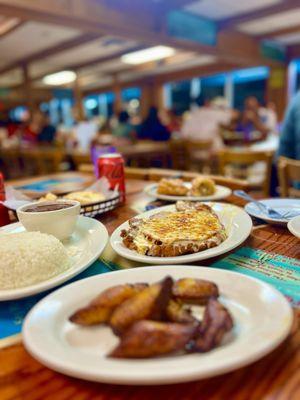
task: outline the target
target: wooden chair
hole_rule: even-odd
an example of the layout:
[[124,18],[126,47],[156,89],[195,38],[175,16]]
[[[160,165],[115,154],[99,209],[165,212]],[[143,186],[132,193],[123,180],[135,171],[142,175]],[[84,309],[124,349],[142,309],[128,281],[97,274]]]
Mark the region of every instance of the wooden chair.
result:
[[211,162],[211,157],[213,141],[209,140],[201,141],[191,140],[187,140],[184,145],[185,147],[185,154],[186,152],[185,162],[188,170],[193,170],[199,172],[205,172],[207,173],[211,171],[212,167]]
[[3,172],[6,179],[15,179],[24,176],[24,172],[22,168],[20,154],[20,152],[18,148],[13,148],[3,149],[4,148],[0,149],[0,169]]
[[[247,150],[226,150],[228,149],[220,151],[218,154],[219,168],[219,174],[223,176],[228,176],[228,166],[233,166],[236,168],[242,168],[246,166],[245,177],[249,182],[251,189],[261,188],[265,196],[269,196],[271,173],[272,164],[273,156],[273,152],[263,152]],[[261,183],[251,183],[247,177],[249,171],[249,167],[253,166],[254,164],[260,162],[265,163],[265,171],[264,176]],[[238,177],[233,170],[231,172],[234,176],[232,177]]]
[[52,148],[38,148],[34,149],[21,149],[21,157],[24,164],[24,168],[28,175],[41,175],[51,173],[55,173],[60,172],[60,166],[65,156],[65,152],[60,149]]
[[281,156],[278,161],[278,170],[280,189],[280,197],[300,197],[300,190],[293,187],[293,182],[300,182],[300,161],[287,158]]
[[80,166],[83,164],[89,164],[92,162],[90,153],[88,152],[84,153],[77,151],[73,151],[69,153],[69,155],[73,164],[75,168],[75,170],[79,170],[79,166]]
[[172,165],[172,168],[179,170],[181,170],[186,169],[187,165],[186,166],[187,153],[186,155],[187,150],[185,145],[185,141],[180,139],[173,139],[169,141]]

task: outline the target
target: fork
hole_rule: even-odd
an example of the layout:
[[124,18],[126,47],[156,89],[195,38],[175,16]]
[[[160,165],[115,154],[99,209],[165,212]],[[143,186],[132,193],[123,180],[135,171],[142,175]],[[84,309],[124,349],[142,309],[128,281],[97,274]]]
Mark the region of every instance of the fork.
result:
[[257,200],[242,190],[236,190],[232,193],[238,197],[242,198],[245,200],[250,201],[257,205],[261,211],[265,214],[265,213],[270,217],[276,219],[290,219],[300,214],[297,212],[289,211],[282,213],[280,213],[272,208]]

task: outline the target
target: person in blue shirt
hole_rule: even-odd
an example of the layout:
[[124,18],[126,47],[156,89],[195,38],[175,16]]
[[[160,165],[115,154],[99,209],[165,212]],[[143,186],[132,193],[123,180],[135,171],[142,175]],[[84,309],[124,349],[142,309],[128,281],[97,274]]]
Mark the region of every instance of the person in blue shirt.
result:
[[[271,186],[270,191],[272,197],[277,197],[278,195],[277,189],[279,182],[278,183],[277,166],[277,158],[281,156],[297,160],[300,160],[300,93],[299,91],[289,104],[287,109],[285,115],[281,130],[280,136],[279,147],[277,152],[277,156],[272,166],[271,182]],[[295,182],[294,185],[297,189],[300,188],[299,182]]]
[[279,147],[278,152],[278,156],[282,156],[297,160],[300,160],[300,92],[298,92],[289,105],[287,109],[281,131]]
[[166,141],[170,139],[170,133],[166,126],[162,124],[159,117],[157,108],[151,107],[148,115],[138,130],[138,139],[149,139],[155,141]]

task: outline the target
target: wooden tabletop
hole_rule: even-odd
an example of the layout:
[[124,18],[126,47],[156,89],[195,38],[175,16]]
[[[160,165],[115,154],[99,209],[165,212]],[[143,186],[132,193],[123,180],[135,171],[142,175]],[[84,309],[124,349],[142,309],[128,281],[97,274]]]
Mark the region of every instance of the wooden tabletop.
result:
[[[231,373],[214,378],[183,384],[160,386],[123,386],[92,383],[68,377],[48,369],[43,366],[29,355],[21,344],[9,347],[0,351],[0,400],[130,400],[170,399],[175,400],[249,400],[300,400],[300,346],[299,313],[295,310],[294,326],[289,337],[274,351],[259,361]],[[254,248],[267,250],[299,259],[300,255],[300,242],[284,228],[267,226],[259,226],[254,229],[246,244]],[[99,218],[107,227],[110,233],[121,223],[137,213],[131,208],[136,202],[146,199],[142,191],[146,182],[139,180],[127,180],[127,204]],[[227,200],[238,205],[242,205],[241,201],[233,198]],[[211,261],[207,260],[206,265],[210,265]]]

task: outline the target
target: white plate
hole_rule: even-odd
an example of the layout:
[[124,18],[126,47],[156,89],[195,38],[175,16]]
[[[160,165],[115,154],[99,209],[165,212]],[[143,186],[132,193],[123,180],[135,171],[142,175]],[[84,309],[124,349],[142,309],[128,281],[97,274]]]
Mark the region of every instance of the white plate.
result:
[[299,216],[292,218],[288,223],[288,225],[287,225],[290,232],[297,237],[300,238],[300,216]]
[[[283,213],[289,211],[299,212],[300,216],[300,199],[266,199],[259,201],[279,212]],[[288,221],[285,219],[275,219],[271,218],[262,212],[256,204],[251,202],[245,206],[245,210],[254,217],[259,218],[269,223],[280,225],[286,225]]]
[[[252,220],[244,210],[236,206],[223,203],[209,203],[212,207],[225,227],[228,236],[226,240],[216,247],[195,253],[191,254],[174,257],[155,257],[138,254],[136,251],[128,249],[123,243],[120,234],[123,229],[128,229],[129,226],[128,221],[124,223],[115,230],[111,236],[110,243],[114,250],[120,255],[128,259],[140,262],[154,264],[176,264],[189,263],[217,256],[227,252],[237,247],[248,237],[251,232],[252,226]],[[138,215],[137,218],[144,218],[163,211],[175,211],[175,205],[167,205],[169,206],[160,207]]]
[[[213,195],[207,196],[177,196],[165,195],[157,193],[157,184],[152,184],[147,186],[146,186],[144,190],[148,195],[154,198],[170,201],[178,201],[182,200],[189,201],[211,201],[220,200],[225,198],[231,195],[232,191],[228,188],[224,186],[218,185],[216,185],[216,191]],[[191,188],[191,183],[184,183],[185,187]]]
[[[292,321],[292,311],[286,299],[273,287],[261,281],[231,271],[202,267],[182,266],[150,267],[119,271],[91,277],[68,285],[47,296],[34,307],[27,316],[23,328],[23,339],[25,346],[32,356],[47,366],[59,372],[75,377],[94,381],[118,384],[169,384],[208,378],[240,368],[261,358],[280,344],[290,332]],[[207,353],[170,356],[141,360],[110,359],[105,357],[119,341],[109,328],[101,326],[89,327],[80,327],[69,322],[68,317],[77,309],[86,304],[101,291],[113,285],[140,282],[154,282],[161,279],[169,274],[174,278],[191,277],[208,279],[218,284],[221,294],[221,301],[228,307],[234,318],[234,330],[219,348]]]
[[[0,301],[18,299],[42,292],[49,289],[57,286],[79,274],[91,265],[100,255],[104,249],[108,241],[108,233],[104,225],[98,221],[91,218],[80,216],[77,222],[75,231],[70,239],[69,239],[63,243],[72,258],[72,264],[70,268],[57,276],[45,281],[29,286],[16,289],[0,290]],[[13,233],[25,231],[24,227],[19,223],[13,223],[15,224],[8,225],[0,229],[0,233]]]

